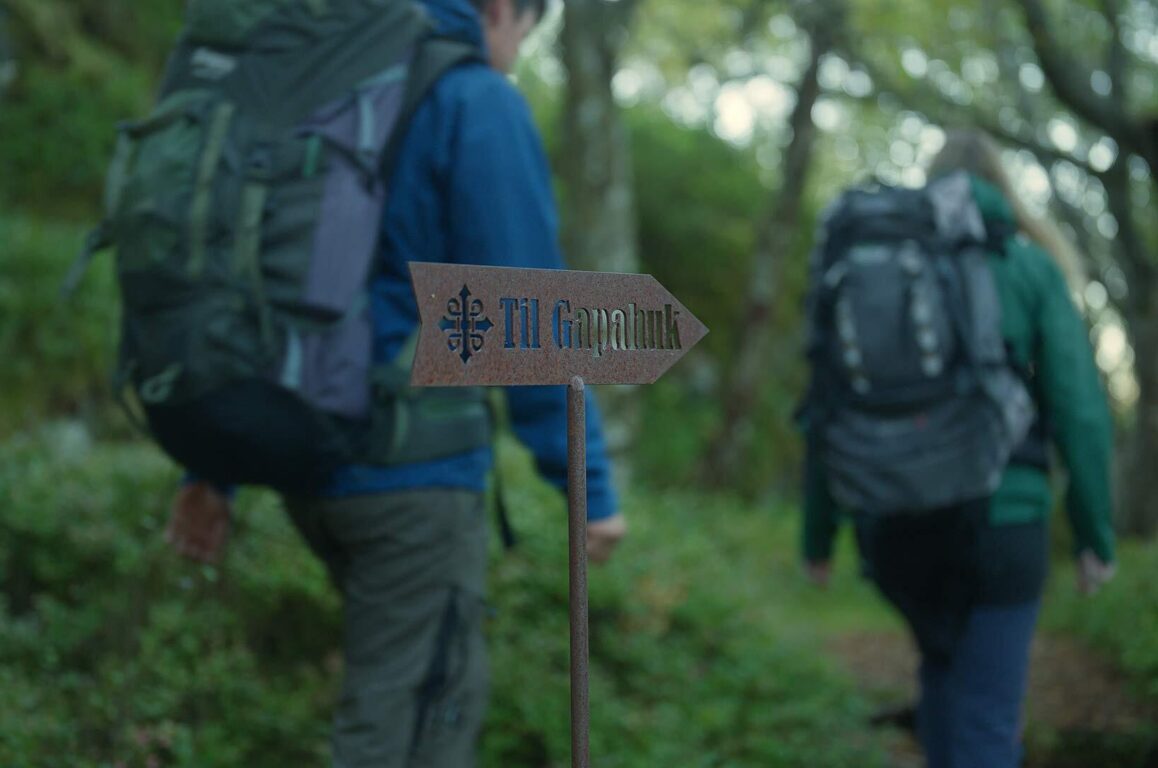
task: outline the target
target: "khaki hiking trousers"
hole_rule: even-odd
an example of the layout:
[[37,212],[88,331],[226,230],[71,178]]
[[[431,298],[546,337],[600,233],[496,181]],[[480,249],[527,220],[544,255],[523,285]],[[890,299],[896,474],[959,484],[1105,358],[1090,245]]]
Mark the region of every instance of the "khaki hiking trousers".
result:
[[315,554],[323,560],[343,597],[345,671],[332,734],[334,768],[470,768],[476,764],[476,747],[487,703],[489,680],[482,626],[487,558],[487,527],[483,494],[464,490],[428,489],[339,499],[285,500],[292,520]]

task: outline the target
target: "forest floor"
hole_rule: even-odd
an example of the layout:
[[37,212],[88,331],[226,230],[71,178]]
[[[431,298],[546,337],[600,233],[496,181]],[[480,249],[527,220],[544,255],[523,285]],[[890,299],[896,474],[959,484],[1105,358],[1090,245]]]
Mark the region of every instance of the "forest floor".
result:
[[[1033,644],[1026,714],[1026,765],[1032,768],[1158,768],[1158,739],[1155,735],[1158,711],[1131,693],[1124,677],[1109,663],[1077,640],[1055,632],[1039,632]],[[879,705],[879,712],[889,717],[890,745],[896,768],[921,768],[921,753],[909,727],[905,711],[916,699],[915,675],[918,661],[916,651],[908,636],[899,630],[881,630],[839,632],[828,639],[827,646],[866,696]]]

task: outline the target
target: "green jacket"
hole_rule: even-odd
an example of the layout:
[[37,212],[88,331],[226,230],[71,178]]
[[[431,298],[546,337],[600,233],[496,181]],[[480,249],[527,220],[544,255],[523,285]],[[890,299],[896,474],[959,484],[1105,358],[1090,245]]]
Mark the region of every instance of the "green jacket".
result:
[[[1052,257],[1021,234],[1007,239],[1004,254],[989,255],[1002,307],[1002,332],[1019,364],[1036,370],[1034,399],[1050,425],[1052,441],[1069,475],[1066,508],[1077,550],[1091,549],[1106,563],[1114,558],[1114,540],[1111,524],[1111,486],[1112,426],[1107,401],[1089,343],[1086,325],[1072,302],[1067,283]],[[1032,467],[1016,464],[1008,466],[991,503],[990,524],[995,526],[1028,522],[1048,518],[1053,503],[1048,475]],[[841,512],[828,489],[822,461],[809,461],[805,470],[803,547],[807,561],[829,560]],[[1010,205],[993,185],[974,178],[973,194],[986,220],[1014,223]]]

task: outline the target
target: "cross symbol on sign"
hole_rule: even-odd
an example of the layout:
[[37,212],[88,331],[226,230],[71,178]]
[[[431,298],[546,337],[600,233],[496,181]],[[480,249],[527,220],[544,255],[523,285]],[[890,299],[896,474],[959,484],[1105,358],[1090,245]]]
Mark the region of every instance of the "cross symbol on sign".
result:
[[450,299],[447,304],[447,314],[439,321],[439,328],[448,334],[447,344],[450,351],[457,352],[465,365],[473,354],[481,350],[484,343],[483,334],[495,325],[483,313],[483,304],[478,298],[472,298],[468,287],[464,284],[458,296]]

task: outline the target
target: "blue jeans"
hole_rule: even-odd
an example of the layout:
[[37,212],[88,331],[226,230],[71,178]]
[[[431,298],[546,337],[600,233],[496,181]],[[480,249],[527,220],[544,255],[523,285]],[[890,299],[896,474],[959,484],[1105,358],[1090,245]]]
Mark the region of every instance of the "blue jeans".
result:
[[930,768],[1017,768],[1021,758],[1020,728],[1022,703],[1026,688],[1031,642],[1040,602],[1032,601],[1006,606],[979,606],[970,611],[964,631],[947,660],[923,656],[920,672],[921,698],[918,713],[918,731]]

